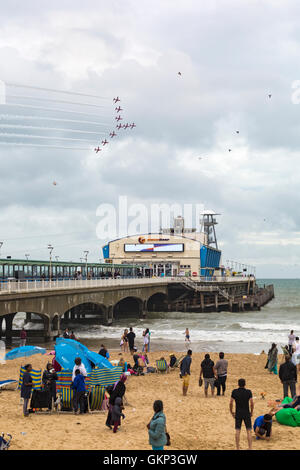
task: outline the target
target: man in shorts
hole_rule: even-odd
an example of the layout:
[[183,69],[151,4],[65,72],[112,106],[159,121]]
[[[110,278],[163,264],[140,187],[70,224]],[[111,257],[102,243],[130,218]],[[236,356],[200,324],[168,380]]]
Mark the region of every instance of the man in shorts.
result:
[[[246,427],[247,433],[247,437],[249,450],[252,450],[252,440],[251,431],[252,429],[251,418],[253,414],[254,404],[251,390],[246,389],[245,386],[246,384],[245,379],[239,379],[238,384],[239,388],[233,390],[231,396],[229,408],[230,408],[230,412],[235,419],[236,439],[236,449],[239,450],[240,434],[242,422],[244,422]],[[235,400],[235,414],[233,411],[233,403]],[[249,409],[249,401],[250,403],[250,409]]]
[[205,354],[205,358],[202,362],[201,364],[200,379],[201,379],[203,374],[204,382],[204,387],[205,397],[209,396],[208,395],[208,388],[210,385],[211,389],[212,396],[214,396],[215,381],[214,362],[210,359],[210,355],[209,354]]
[[187,352],[187,356],[183,359],[180,365],[180,376],[183,380],[183,396],[186,396],[188,391],[190,375],[190,368],[192,360],[192,351],[189,349]]

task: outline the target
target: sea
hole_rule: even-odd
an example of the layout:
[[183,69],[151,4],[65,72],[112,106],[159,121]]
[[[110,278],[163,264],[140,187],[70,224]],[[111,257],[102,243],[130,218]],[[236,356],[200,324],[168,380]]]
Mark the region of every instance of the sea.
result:
[[[78,340],[92,349],[97,350],[103,342],[110,349],[119,349],[121,336],[125,328],[133,327],[136,337],[136,344],[139,350],[143,343],[143,331],[148,327],[151,333],[150,351],[160,350],[169,351],[185,351],[189,348],[196,352],[205,352],[250,353],[259,354],[263,351],[267,351],[273,342],[277,344],[280,352],[280,346],[285,346],[291,329],[300,336],[300,279],[261,279],[256,282],[259,286],[274,284],[275,298],[259,311],[237,312],[208,312],[204,313],[176,312],[149,312],[147,318],[141,319],[132,317],[119,319],[111,327],[97,324],[85,325],[71,324],[69,328],[73,330]],[[19,313],[15,321],[15,325],[18,329],[24,322]],[[190,344],[185,342],[185,328],[190,330]],[[26,328],[40,328],[38,324],[26,324]]]

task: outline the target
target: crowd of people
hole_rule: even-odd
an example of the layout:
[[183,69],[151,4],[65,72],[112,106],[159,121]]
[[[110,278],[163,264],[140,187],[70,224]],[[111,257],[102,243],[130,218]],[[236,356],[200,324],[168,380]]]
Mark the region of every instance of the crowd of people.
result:
[[[229,411],[234,419],[236,449],[240,449],[240,436],[243,423],[247,433],[248,447],[252,450],[252,430],[256,439],[269,440],[272,436],[272,422],[274,415],[284,408],[293,408],[300,411],[300,385],[297,389],[297,376],[300,364],[300,350],[299,339],[292,330],[288,338],[288,345],[282,348],[284,355],[284,362],[278,367],[278,348],[274,342],[268,352],[266,368],[270,374],[278,375],[283,387],[283,398],[290,396],[290,402],[282,404],[283,399],[268,403],[269,408],[265,414],[257,416],[252,424],[254,413],[254,403],[252,391],[246,387],[246,379],[240,378],[237,383],[237,388],[231,391],[229,406]],[[123,353],[131,352],[133,364],[125,361],[122,356],[115,365],[122,366],[123,373],[114,385],[106,388],[107,395],[105,402],[107,409],[106,426],[116,433],[125,417],[124,411],[126,403],[125,395],[127,377],[132,374],[139,375],[156,370],[150,366],[148,356],[150,341],[150,332],[148,328],[143,331],[143,351],[139,354],[135,345],[136,336],[132,327],[123,331],[121,342],[121,349]],[[208,398],[209,390],[212,397],[219,396],[225,396],[229,364],[224,352],[220,352],[216,363],[211,359],[210,354],[206,353],[200,365],[199,380],[199,386],[203,386],[205,398]],[[163,411],[163,401],[155,400],[153,406],[154,415],[147,425],[150,444],[153,450],[163,450],[165,446],[170,444],[170,438],[166,426],[166,417]],[[74,413],[87,413],[85,380],[87,376],[87,372],[79,356],[75,360],[72,375],[72,388],[74,392]],[[191,378],[192,350],[190,348],[179,362],[174,354],[170,354],[170,362],[167,366],[173,369],[179,366],[182,382],[182,396],[187,396]],[[42,377],[44,389],[49,391],[49,410],[52,400],[56,401],[56,390],[57,372],[61,369],[54,356],[52,363],[48,363]],[[31,364],[26,364],[20,396],[24,399],[23,406],[24,417],[29,415],[28,406],[32,389]],[[101,344],[99,354],[108,359],[110,355],[105,345]],[[185,333],[186,340],[190,345],[190,336],[188,328]],[[70,337],[72,333],[66,329],[64,337]]]

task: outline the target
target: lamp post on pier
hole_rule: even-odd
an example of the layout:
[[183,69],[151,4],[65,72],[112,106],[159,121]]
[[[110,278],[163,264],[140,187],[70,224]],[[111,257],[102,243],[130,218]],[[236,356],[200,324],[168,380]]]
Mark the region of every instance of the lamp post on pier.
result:
[[50,264],[49,279],[51,283],[52,273],[52,252],[54,248],[51,244],[48,244],[49,253],[50,259]]
[[85,256],[86,270],[86,279],[88,279],[88,273],[87,268],[88,270],[87,265],[87,260],[89,252],[90,251],[84,251]]

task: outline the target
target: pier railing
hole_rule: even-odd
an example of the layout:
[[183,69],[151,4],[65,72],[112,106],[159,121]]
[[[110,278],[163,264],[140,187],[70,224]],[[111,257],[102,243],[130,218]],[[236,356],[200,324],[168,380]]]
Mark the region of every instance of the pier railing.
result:
[[221,282],[244,282],[249,280],[254,280],[254,277],[238,277],[236,276],[213,279],[196,277],[192,278],[177,276],[178,277],[137,278],[95,279],[60,280],[58,279],[54,280],[10,281],[0,281],[0,294],[41,291],[50,290],[81,289],[91,288],[131,286],[164,284],[175,283],[189,283],[201,290],[202,286],[197,283],[217,284]]

